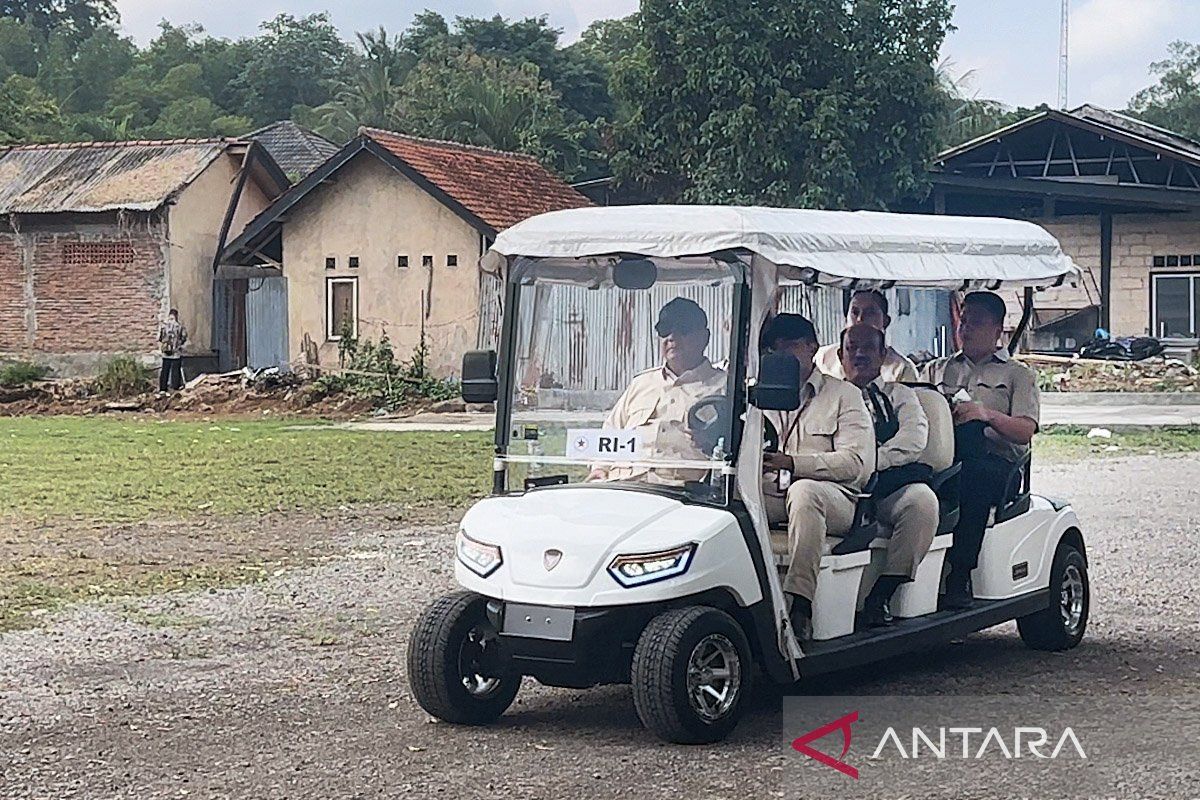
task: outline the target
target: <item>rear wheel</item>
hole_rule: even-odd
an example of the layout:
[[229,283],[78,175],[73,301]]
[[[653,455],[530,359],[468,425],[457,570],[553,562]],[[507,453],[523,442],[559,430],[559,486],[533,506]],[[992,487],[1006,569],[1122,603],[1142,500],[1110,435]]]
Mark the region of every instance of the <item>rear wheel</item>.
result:
[[431,715],[451,723],[478,725],[493,722],[511,705],[519,689],[521,677],[505,670],[496,657],[496,631],[486,618],[486,598],[474,593],[463,591],[443,596],[428,606],[417,619],[409,644],[407,659],[409,683],[418,704]]
[[634,652],[631,674],[636,711],[644,725],[661,738],[672,742],[690,744],[715,742],[725,738],[738,722],[750,687],[752,668],[750,648],[741,627],[725,612],[706,606],[693,606],[664,612],[652,619],[641,635]]
[[1055,555],[1050,582],[1050,598],[1048,608],[1017,620],[1019,633],[1026,645],[1034,649],[1048,651],[1060,651],[1072,648],[1079,644],[1085,634],[1090,610],[1090,586],[1086,561],[1082,552],[1073,545],[1064,542],[1059,545]]

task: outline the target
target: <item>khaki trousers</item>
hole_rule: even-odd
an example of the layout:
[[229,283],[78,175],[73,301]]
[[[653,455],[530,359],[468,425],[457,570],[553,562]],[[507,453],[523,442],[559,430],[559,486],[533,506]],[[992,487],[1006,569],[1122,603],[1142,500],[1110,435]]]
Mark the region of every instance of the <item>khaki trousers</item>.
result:
[[882,574],[915,579],[917,569],[930,547],[939,522],[939,507],[936,495],[927,484],[910,484],[899,489],[877,503],[876,512],[880,527],[880,535],[891,539],[887,552],[887,562]]
[[765,497],[768,515],[774,521],[788,520],[790,562],[781,586],[784,591],[801,596],[811,601],[814,597],[822,550],[826,536],[840,537],[846,534],[853,523],[856,501],[848,496],[845,488],[835,482],[800,479],[792,483],[785,498],[769,495]]

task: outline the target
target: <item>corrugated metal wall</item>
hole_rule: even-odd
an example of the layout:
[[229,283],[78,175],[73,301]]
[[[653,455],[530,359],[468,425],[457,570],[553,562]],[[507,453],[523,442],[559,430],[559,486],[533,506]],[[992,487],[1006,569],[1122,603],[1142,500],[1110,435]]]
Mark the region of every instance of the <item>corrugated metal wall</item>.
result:
[[825,287],[811,287],[799,285],[788,285],[783,287],[777,310],[781,313],[794,313],[803,315],[813,322],[820,344],[836,342],[845,323],[844,294],[842,289]]
[[708,350],[709,359],[717,363],[729,358],[733,303],[733,286],[684,286],[661,284],[646,291],[590,290],[585,287],[554,284],[525,288],[521,301],[523,309],[536,309],[536,313],[523,314],[517,341],[517,373],[523,386],[562,387],[592,391],[623,390],[635,374],[660,364],[659,340],[653,329],[660,308],[675,297],[686,297],[698,303],[707,312],[712,337]]
[[258,369],[288,364],[288,312],[287,281],[285,276],[249,280],[245,303],[246,329],[246,358],[247,366]]

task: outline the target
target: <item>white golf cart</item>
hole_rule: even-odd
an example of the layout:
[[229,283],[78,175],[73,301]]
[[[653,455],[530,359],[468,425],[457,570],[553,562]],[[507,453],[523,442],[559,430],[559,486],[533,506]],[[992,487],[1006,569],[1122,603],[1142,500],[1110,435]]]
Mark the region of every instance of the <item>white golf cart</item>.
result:
[[[935,391],[921,393],[932,424],[927,458],[942,505],[942,526],[915,582],[903,586],[892,601],[893,625],[855,632],[855,612],[884,560],[887,539],[868,536],[860,548],[823,555],[814,604],[814,639],[800,644],[793,635],[779,576],[786,567],[786,531],[771,529],[763,506],[764,411],[798,407],[799,367],[791,356],[759,356],[759,331],[787,293],[810,287],[909,287],[957,290],[1025,287],[1027,320],[1034,290],[1074,280],[1078,272],[1051,235],[1031,223],[997,219],[727,207],[652,206],[579,209],[536,216],[501,233],[483,263],[505,286],[500,352],[474,352],[464,358],[464,397],[497,403],[493,494],[465,513],[456,542],[458,591],[435,601],[419,616],[408,647],[408,675],[416,699],[431,715],[453,723],[485,724],[504,714],[525,675],[564,688],[629,682],[642,723],[666,740],[695,743],[720,740],[735,726],[757,668],[780,683],[920,649],[1016,618],[1023,641],[1035,649],[1060,650],[1078,645],[1088,623],[1089,591],[1084,544],[1077,517],[1067,503],[1028,494],[1029,462],[1014,467],[1008,499],[997,509],[972,577],[976,601],[966,610],[937,611],[944,557],[958,513],[958,488],[948,401]],[[675,297],[691,298],[705,310],[711,335],[706,356],[725,375],[682,416],[655,414],[655,399],[633,403],[622,429],[605,427],[614,404],[636,373],[662,366],[653,324],[659,309]]]

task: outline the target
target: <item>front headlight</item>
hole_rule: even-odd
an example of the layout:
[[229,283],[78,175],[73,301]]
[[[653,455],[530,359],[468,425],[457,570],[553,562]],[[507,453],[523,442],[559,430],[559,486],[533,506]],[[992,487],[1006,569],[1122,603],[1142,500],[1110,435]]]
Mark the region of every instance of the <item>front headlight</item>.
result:
[[460,530],[457,537],[456,546],[457,556],[460,562],[474,573],[485,578],[498,569],[502,562],[502,554],[499,546],[488,544],[472,539]]
[[646,584],[683,574],[689,567],[696,548],[696,543],[689,543],[672,549],[650,553],[628,554],[618,555],[608,567],[608,571],[617,582],[627,588]]

